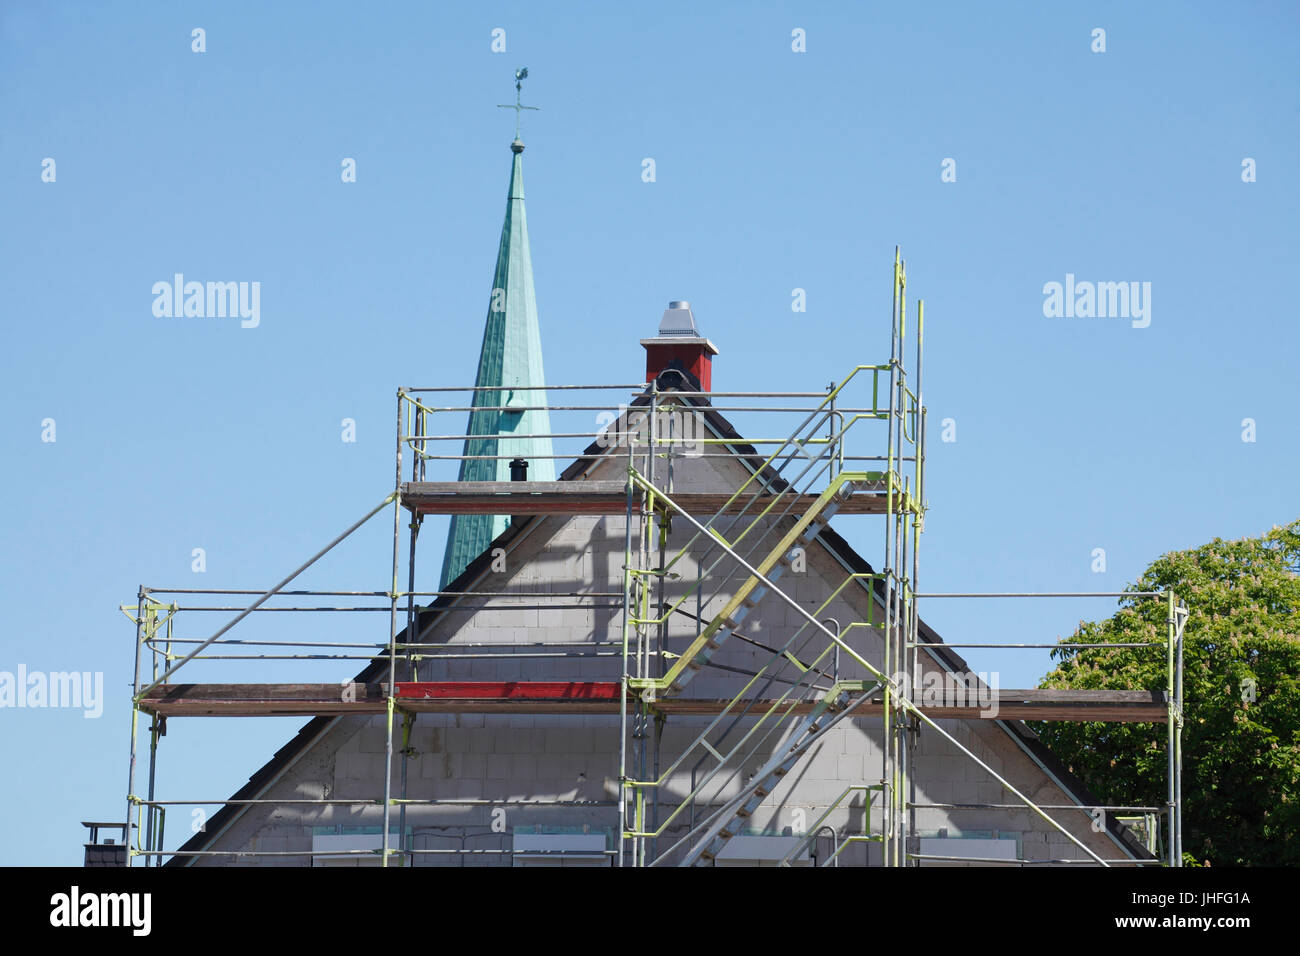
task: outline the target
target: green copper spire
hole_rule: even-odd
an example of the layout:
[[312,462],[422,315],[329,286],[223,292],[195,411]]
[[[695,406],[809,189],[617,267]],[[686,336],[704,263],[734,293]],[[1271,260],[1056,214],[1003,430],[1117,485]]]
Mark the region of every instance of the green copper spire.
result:
[[[486,437],[466,440],[459,476],[460,481],[510,481],[512,457],[528,461],[528,481],[555,480],[554,461],[552,455],[551,439],[517,438],[510,436],[551,433],[545,391],[523,389],[544,385],[543,361],[525,212],[522,167],[523,143],[516,139],[512,144],[513,160],[506,214],[502,230],[476,381],[478,387],[504,387],[504,391],[476,391],[465,434]],[[455,579],[511,523],[508,516],[452,515],[444,557],[440,589]],[[501,456],[492,460],[470,458],[482,455]],[[523,410],[527,406],[541,406],[541,410]]]

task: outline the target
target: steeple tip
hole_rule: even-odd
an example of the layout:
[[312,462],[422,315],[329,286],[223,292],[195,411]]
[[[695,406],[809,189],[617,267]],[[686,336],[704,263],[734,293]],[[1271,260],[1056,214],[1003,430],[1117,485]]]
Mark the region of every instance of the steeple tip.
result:
[[516,88],[516,104],[498,104],[498,108],[507,108],[514,109],[516,113],[516,134],[515,139],[511,146],[513,153],[518,154],[523,151],[524,145],[520,139],[520,118],[522,110],[537,110],[537,107],[525,106],[521,103],[522,80],[528,77],[528,71],[526,67],[515,70]]

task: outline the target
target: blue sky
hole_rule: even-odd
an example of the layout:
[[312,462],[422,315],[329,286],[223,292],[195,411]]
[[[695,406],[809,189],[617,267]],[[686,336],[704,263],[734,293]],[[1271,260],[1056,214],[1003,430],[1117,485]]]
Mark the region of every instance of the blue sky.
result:
[[[909,291],[927,299],[926,401],[932,426],[921,586],[933,590],[1120,590],[1162,552],[1252,534],[1297,518],[1296,261],[1299,30],[1293,4],[744,4],[623,6],[507,4],[9,3],[0,8],[0,264],[7,315],[0,365],[5,610],[0,669],[103,671],[107,701],[98,720],[70,710],[0,710],[2,863],[80,863],[81,820],[123,815],[133,627],[117,610],[140,586],[269,586],[385,496],[391,486],[396,386],[469,383],[475,367],[508,180],[513,69],[527,64],[524,178],[549,382],[634,381],[644,366],[640,345],[670,298],[690,298],[702,330],[719,345],[715,388],[812,390],[888,353],[889,266],[897,243],[909,261]],[[288,720],[171,722],[159,785],[177,798],[223,798],[299,726]],[[932,603],[922,615],[952,641],[1049,641],[1113,602]],[[152,286],[179,271],[194,279],[260,282],[260,323],[154,316]],[[1151,322],[1043,316],[1043,285],[1078,280],[1150,282]],[[375,521],[303,582],[325,588],[384,587],[392,519]],[[967,654],[974,666],[1000,671],[1002,686],[1031,686],[1049,666],[1044,655]],[[427,527],[424,588],[435,587],[442,525]],[[850,531],[870,560],[879,535]],[[937,441],[941,419],[955,419],[957,441]],[[192,548],[207,552],[207,574],[191,573]],[[340,420],[356,419],[357,442],[340,441]],[[356,159],[357,182],[340,182],[343,158]],[[806,289],[807,312],[791,312],[792,289]],[[193,28],[206,30],[206,53],[191,52]],[[506,30],[506,53],[491,51],[493,28]],[[1106,52],[1091,52],[1093,29],[1106,30]],[[1093,548],[1106,549],[1106,573],[1093,572]],[[806,53],[791,51],[793,29],[806,31]],[[956,160],[956,182],[940,181],[945,158]],[[656,182],[641,181],[644,158],[656,160]],[[1243,159],[1254,159],[1257,182],[1242,182]],[[56,442],[42,442],[43,419],[55,419]],[[1256,421],[1256,441],[1242,441],[1244,418]]]

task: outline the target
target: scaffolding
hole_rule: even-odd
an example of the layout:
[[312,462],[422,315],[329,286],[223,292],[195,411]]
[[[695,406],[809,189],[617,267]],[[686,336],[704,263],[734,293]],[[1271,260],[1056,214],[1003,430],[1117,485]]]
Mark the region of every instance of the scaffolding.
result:
[[[161,865],[164,859],[368,857],[383,866],[479,856],[510,860],[516,848],[415,848],[408,823],[443,808],[566,807],[607,814],[609,839],[591,855],[621,866],[715,864],[776,788],[843,722],[868,716],[882,721],[879,775],[851,780],[789,844],[780,862],[838,866],[849,847],[873,844],[883,865],[1077,863],[1181,866],[1182,635],[1188,610],[1171,592],[926,593],[919,590],[919,545],[924,526],[926,413],[922,390],[924,303],[915,303],[915,335],[909,341],[905,262],[894,252],[889,361],[855,367],[824,391],[708,392],[663,376],[638,384],[549,386],[525,406],[513,395],[496,406],[475,405],[475,393],[507,388],[399,388],[394,490],[286,578],[267,590],[139,588],[135,605],[121,608],[136,626],[127,816],[128,864]],[[922,633],[919,599],[1105,596],[1165,602],[1164,640],[1107,646],[1164,648],[1167,686],[1141,691],[995,690],[972,682],[956,700],[927,697],[926,664],[961,647]],[[383,791],[369,798],[164,800],[156,792],[159,743],[171,716],[291,715],[383,717]],[[412,728],[424,713],[618,716],[617,793],[607,800],[553,798],[421,799],[407,796]],[[950,719],[1165,722],[1168,784],[1164,806],[1094,806],[1037,803],[941,724]],[[507,513],[523,529],[538,516],[606,516],[622,518],[621,588],[417,591],[417,543],[426,516]],[[378,816],[379,845],[372,849],[166,850],[166,808],[175,806],[355,808]],[[466,482],[429,480],[431,471],[473,458],[511,458],[466,429],[438,427],[474,412],[532,409],[597,417],[598,428],[510,436],[592,444],[551,457],[575,462],[560,481]],[[1078,859],[1013,860],[920,852],[918,813],[1028,812],[1082,853]],[[423,621],[434,609],[459,605],[485,610],[599,610],[609,616],[609,633],[595,641],[430,642]],[[867,516],[884,524],[880,569],[849,569],[820,605],[808,606],[788,586],[835,514]],[[387,587],[370,591],[288,589],[306,570],[391,506],[392,573]],[[939,739],[981,768],[1017,801],[968,803],[919,800],[912,766],[923,733]],[[246,618],[271,613],[389,615],[385,640],[237,639],[227,635]],[[202,661],[368,662],[358,680],[311,683],[178,683]],[[1148,834],[1149,856],[1099,856],[1060,817],[1070,813],[1126,819]],[[678,480],[690,460],[738,462],[747,477],[728,493]],[[547,669],[548,679],[495,680],[433,679],[481,661]],[[776,645],[756,641],[741,626],[759,605],[784,607],[791,626]],[[177,622],[199,614],[232,612],[235,616],[205,639],[182,634]],[[721,672],[741,687],[717,698],[684,693],[698,677]],[[732,431],[722,412],[786,425],[754,439]],[[754,666],[739,674],[714,658],[730,643],[752,649]],[[866,593],[867,613],[846,622],[828,616],[834,602]],[[842,832],[828,822],[850,805],[862,811],[860,828]],[[689,728],[688,741],[665,752],[665,728],[671,720]],[[144,796],[136,794],[142,715],[148,758]],[[592,477],[616,467],[619,479]],[[882,643],[873,663],[869,638]]]

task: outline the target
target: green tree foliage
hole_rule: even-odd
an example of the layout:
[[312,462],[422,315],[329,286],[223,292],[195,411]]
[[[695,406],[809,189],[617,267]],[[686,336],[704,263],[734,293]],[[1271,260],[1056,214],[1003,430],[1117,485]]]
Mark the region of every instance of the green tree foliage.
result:
[[[1152,563],[1131,591],[1173,590],[1191,611],[1184,633],[1183,827],[1185,853],[1212,865],[1300,865],[1300,615],[1300,520],[1259,537],[1232,541],[1215,540],[1194,550],[1167,554]],[[1124,599],[1117,614],[1102,622],[1086,622],[1052,654],[1059,664],[1041,683],[1042,688],[1163,689],[1166,685],[1167,602],[1158,598]],[[1160,806],[1166,802],[1165,725],[1051,722],[1034,725],[1046,744],[1107,804]],[[1103,642],[1160,642],[1160,647],[1071,649],[1070,644]]]

